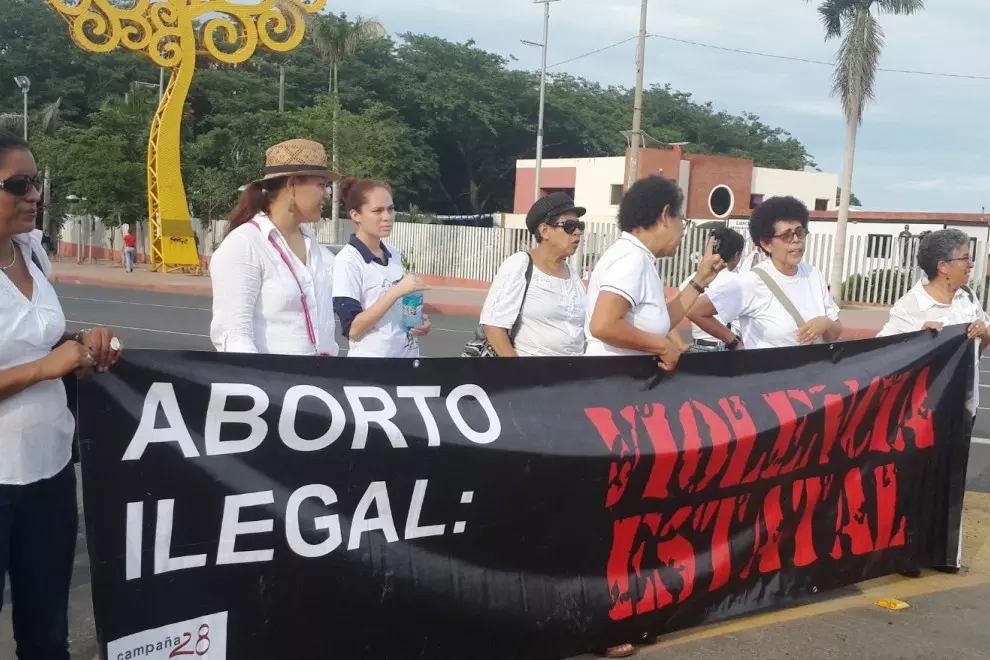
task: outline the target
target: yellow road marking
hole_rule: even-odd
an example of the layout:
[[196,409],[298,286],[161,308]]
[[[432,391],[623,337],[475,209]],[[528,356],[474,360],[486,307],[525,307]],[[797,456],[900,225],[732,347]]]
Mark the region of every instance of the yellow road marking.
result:
[[921,578],[912,579],[899,576],[889,576],[858,584],[856,594],[697,628],[665,636],[655,644],[642,650],[647,653],[689,643],[781,623],[803,619],[860,607],[873,606],[878,599],[896,599],[909,601],[912,597],[964,588],[990,584],[990,494],[967,492],[964,511],[964,535],[963,570],[958,576],[927,570]]

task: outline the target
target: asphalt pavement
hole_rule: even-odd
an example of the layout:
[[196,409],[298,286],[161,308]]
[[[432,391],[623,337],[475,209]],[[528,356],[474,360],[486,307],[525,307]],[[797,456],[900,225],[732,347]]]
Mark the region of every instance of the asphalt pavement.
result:
[[[985,407],[979,412],[967,477],[967,542],[965,556],[974,564],[959,576],[928,574],[918,581],[892,576],[828,594],[804,606],[697,629],[661,639],[658,645],[640,648],[639,657],[684,660],[729,656],[782,660],[794,658],[857,660],[861,658],[898,659],[987,658],[985,649],[990,648],[990,627],[986,626],[986,604],[990,594],[990,547],[985,530],[990,526],[990,443],[990,387],[983,387],[980,395]],[[71,285],[56,286],[71,330],[101,325],[114,329],[129,348],[187,350],[212,350],[209,338],[210,298]],[[70,609],[73,660],[93,660],[97,652],[91,603],[89,567],[83,521],[80,523]],[[433,316],[433,332],[420,341],[424,357],[455,357],[476,328],[476,317]],[[9,594],[5,593],[0,622],[0,660],[14,657],[10,626]],[[874,607],[873,602],[878,597],[900,597],[911,601],[911,609],[896,613]],[[990,384],[990,357],[982,361],[981,376]],[[347,341],[338,336],[342,350]]]

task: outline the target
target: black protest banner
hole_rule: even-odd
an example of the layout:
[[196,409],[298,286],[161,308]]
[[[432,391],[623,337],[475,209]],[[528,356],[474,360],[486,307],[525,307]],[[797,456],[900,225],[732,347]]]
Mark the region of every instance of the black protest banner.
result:
[[114,372],[84,381],[79,394],[86,513],[97,629],[106,660],[177,658],[268,660],[279,658],[558,658],[795,601],[807,595],[914,567],[948,565],[956,556],[971,422],[965,405],[973,384],[973,347],[957,328],[942,333],[793,349],[684,356],[676,374],[660,376],[649,358],[372,360],[132,351]]

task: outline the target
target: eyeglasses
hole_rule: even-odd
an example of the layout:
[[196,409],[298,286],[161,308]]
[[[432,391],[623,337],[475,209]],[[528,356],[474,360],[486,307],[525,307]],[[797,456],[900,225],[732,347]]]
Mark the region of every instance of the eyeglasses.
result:
[[4,190],[10,194],[19,197],[26,196],[32,188],[36,191],[40,191],[42,183],[41,175],[17,175],[0,181],[0,189]]
[[786,243],[791,243],[795,241],[795,239],[799,241],[803,240],[808,236],[809,232],[806,227],[801,226],[773,236],[773,238],[778,239]]
[[964,255],[966,256],[945,260],[948,263],[956,262],[957,261],[961,261],[965,262],[969,264],[975,263],[970,255]]
[[568,235],[572,235],[577,231],[585,232],[586,224],[584,221],[576,220],[568,220],[561,223],[554,221],[548,222],[547,225],[551,227],[560,228]]

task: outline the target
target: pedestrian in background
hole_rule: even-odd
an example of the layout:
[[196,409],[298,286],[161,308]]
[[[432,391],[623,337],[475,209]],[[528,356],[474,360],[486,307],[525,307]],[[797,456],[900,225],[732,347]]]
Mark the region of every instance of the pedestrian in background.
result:
[[[735,271],[740,263],[745,243],[743,236],[734,230],[726,227],[719,227],[712,232],[712,237],[715,242],[715,250],[726,264],[709,286],[709,290],[714,290],[734,279],[738,275]],[[691,345],[682,349],[691,352],[718,352],[726,350],[726,344],[692,323],[692,341]],[[671,334],[671,340],[676,343],[680,342],[679,330],[674,329]],[[688,278],[678,287],[682,292],[689,287],[692,278]],[[735,329],[729,324],[723,324],[730,333],[735,337]],[[722,324],[721,319],[716,316],[714,320]]]
[[123,250],[125,262],[125,269],[128,273],[133,272],[136,261],[136,247],[137,245],[135,232],[133,227],[129,227],[128,231],[123,238]]
[[51,263],[41,243],[41,232],[35,229],[41,182],[36,165],[26,141],[0,130],[0,595],[9,574],[13,627],[17,657],[27,660],[69,660],[68,601],[78,523],[75,471],[71,461],[74,424],[62,378],[95,370],[105,371],[117,362],[123,349],[120,340],[103,327],[68,335],[65,317],[50,279]]
[[211,259],[210,268],[213,291],[213,317],[211,325],[211,340],[218,351],[225,352],[336,356],[340,352],[335,337],[331,273],[326,263],[326,250],[319,243],[310,225],[318,221],[330,195],[328,184],[338,179],[338,175],[328,169],[325,149],[320,143],[295,139],[275,145],[267,150],[264,176],[246,186],[236,206],[230,215],[228,232]]
[[578,273],[565,261],[577,252],[586,224],[580,220],[587,210],[577,206],[565,192],[555,192],[536,201],[526,216],[526,225],[538,245],[528,252],[519,252],[511,256],[500,266],[487,295],[480,319],[488,343],[499,357],[534,356],[568,356],[583,355],[585,348],[586,289]]
[[[753,211],[750,221],[750,234],[753,242],[767,258],[724,285],[710,290],[689,312],[690,321],[726,345],[729,350],[786,347],[837,340],[842,332],[838,308],[829,292],[826,280],[819,270],[804,260],[810,213],[802,202],[792,197],[773,197],[763,202]],[[728,330],[723,323],[739,319],[741,338]]]
[[337,255],[334,265],[333,305],[341,324],[342,332],[350,341],[347,357],[419,358],[420,354],[418,338],[427,335],[432,327],[425,315],[422,326],[408,330],[404,328],[401,300],[404,296],[428,289],[418,276],[406,273],[399,250],[383,241],[391,235],[395,220],[395,209],[390,186],[382,181],[347,177],[340,183],[340,194],[344,212],[355,224],[356,231]]

